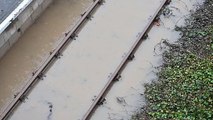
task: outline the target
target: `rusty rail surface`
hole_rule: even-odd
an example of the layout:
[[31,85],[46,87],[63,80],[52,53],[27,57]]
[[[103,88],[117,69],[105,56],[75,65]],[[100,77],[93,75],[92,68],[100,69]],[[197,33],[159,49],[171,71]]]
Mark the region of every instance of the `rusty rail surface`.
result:
[[147,34],[152,27],[153,26],[153,22],[159,19],[158,17],[159,12],[161,11],[164,6],[170,3],[170,0],[163,0],[160,6],[156,11],[145,28],[140,34],[136,41],[132,46],[128,53],[127,54],[123,59],[117,68],[114,72],[109,79],[109,80],[99,94],[96,98],[93,103],[90,107],[89,109],[83,117],[82,120],[89,120],[91,117],[93,113],[94,113],[98,106],[99,105],[103,104],[103,103],[105,100],[105,98],[104,98],[109,91],[115,81],[118,81],[121,76],[122,71],[124,70],[129,61],[133,59],[134,58],[134,54],[140,45],[142,41],[146,38]]
[[77,34],[83,26],[86,21],[90,19],[91,15],[96,9],[98,6],[102,4],[103,0],[94,0],[94,2],[87,10],[87,11],[82,14],[80,19],[79,20],[75,25],[75,26],[70,29],[71,30],[66,33],[65,33],[64,37],[60,39],[61,41],[57,47],[51,52],[50,51],[50,56],[48,56],[48,57],[36,71],[32,74],[32,78],[29,79],[26,85],[22,88],[18,94],[14,96],[14,98],[4,109],[0,111],[0,120],[3,120],[7,118],[10,114],[16,107],[24,98],[25,96],[31,89],[38,80],[42,78],[44,73],[52,64],[58,57],[63,50],[67,45],[69,43],[77,37]]

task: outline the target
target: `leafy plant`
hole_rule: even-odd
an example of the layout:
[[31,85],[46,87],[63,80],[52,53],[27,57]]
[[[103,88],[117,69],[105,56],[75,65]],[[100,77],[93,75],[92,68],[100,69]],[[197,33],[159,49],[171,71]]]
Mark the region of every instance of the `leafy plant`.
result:
[[145,120],[149,119],[154,120],[213,120],[213,19],[212,9],[213,7],[213,0],[206,0],[203,6],[191,15],[190,22],[184,27],[177,27],[175,30],[181,31],[182,36],[176,44],[166,43],[169,49],[163,53],[163,57],[164,63],[161,67],[159,73],[157,73],[158,77],[158,81],[145,85],[145,97],[147,101],[147,105],[142,107],[141,111],[132,117],[133,120]]

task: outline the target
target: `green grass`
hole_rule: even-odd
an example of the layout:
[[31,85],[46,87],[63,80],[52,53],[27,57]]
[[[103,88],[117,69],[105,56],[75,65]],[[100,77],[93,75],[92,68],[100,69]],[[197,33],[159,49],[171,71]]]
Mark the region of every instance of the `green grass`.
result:
[[[187,26],[182,28],[176,28],[183,33],[183,34],[178,43],[179,44],[169,46],[169,50],[163,54],[164,62],[163,66],[161,68],[159,73],[157,73],[158,77],[158,80],[150,84],[145,84],[145,97],[148,104],[142,108],[144,109],[132,117],[133,120],[197,120],[213,120],[213,24],[209,24],[205,25],[205,21],[199,28],[199,22],[194,22],[196,27],[191,27]],[[200,18],[199,15],[195,13],[196,17]],[[212,7],[208,8],[211,12]],[[208,1],[213,3],[213,1],[209,0]],[[212,16],[208,14],[211,19]]]
[[149,101],[148,104],[147,114],[149,119],[174,119],[185,120],[183,119],[192,120],[211,120],[213,117],[213,62],[209,59],[202,59],[192,54],[188,54],[183,58],[181,64],[179,60],[173,59],[173,63],[179,62],[178,65],[165,67],[160,73],[161,81],[152,84],[146,85],[146,93],[145,91],[146,99]]
[[[175,120],[213,120],[213,51],[213,26],[208,26],[208,27],[190,30],[189,29],[188,34],[183,35],[184,39],[188,39],[187,48],[181,48],[183,47],[175,48],[170,48],[170,50],[164,53],[164,57],[167,61],[161,69],[162,70],[158,73],[159,79],[158,81],[151,84],[146,85],[145,97],[148,102],[146,108],[145,113],[142,117],[147,119],[158,120],[170,119]],[[199,46],[193,43],[196,42],[191,38],[201,38],[198,40],[205,40],[200,42],[199,48],[203,48],[201,53],[206,55],[199,55],[200,51],[196,51],[196,47]],[[179,46],[182,46],[181,41]]]

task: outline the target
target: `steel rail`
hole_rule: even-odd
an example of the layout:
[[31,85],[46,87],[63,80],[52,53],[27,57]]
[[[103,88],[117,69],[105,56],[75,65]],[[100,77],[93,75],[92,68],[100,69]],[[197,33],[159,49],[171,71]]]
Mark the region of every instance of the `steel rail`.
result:
[[81,17],[77,23],[66,33],[65,33],[64,37],[60,39],[61,41],[57,47],[51,52],[50,51],[50,56],[45,60],[37,70],[33,73],[32,78],[30,78],[26,84],[14,98],[4,109],[0,111],[0,120],[3,120],[7,118],[10,114],[16,107],[24,98],[27,93],[28,92],[29,92],[36,82],[42,77],[44,73],[52,64],[57,58],[60,53],[64,48],[69,43],[77,37],[77,33],[81,30],[80,29],[86,21],[90,19],[91,15],[96,9],[98,6],[102,4],[103,0],[94,0],[94,3],[89,7],[87,11],[82,14]]
[[134,56],[134,54],[140,45],[143,40],[147,35],[147,34],[152,27],[154,21],[159,19],[158,16],[159,13],[165,5],[169,4],[170,0],[163,0],[160,6],[156,11],[145,28],[140,34],[136,41],[131,48],[114,72],[109,79],[109,80],[101,91],[96,98],[86,113],[83,117],[82,120],[88,120],[90,119],[92,115],[95,111],[97,109],[98,105],[103,104],[103,101],[105,101],[105,98],[104,98],[109,91],[115,81],[119,80],[119,79],[121,76],[120,75],[128,63]]

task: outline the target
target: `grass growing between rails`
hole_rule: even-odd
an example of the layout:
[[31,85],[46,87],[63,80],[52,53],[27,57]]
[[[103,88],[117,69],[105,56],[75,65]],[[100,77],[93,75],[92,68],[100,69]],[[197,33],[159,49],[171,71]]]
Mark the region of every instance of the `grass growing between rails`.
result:
[[204,4],[196,12],[192,14],[188,21],[189,21],[185,27],[177,27],[176,30],[181,32],[182,35],[178,42],[174,44],[167,43],[169,49],[163,53],[164,64],[160,68],[160,72],[156,74],[158,75],[158,80],[150,84],[145,85],[145,97],[147,101],[147,105],[143,107],[141,112],[137,114],[132,117],[133,120],[187,120],[213,120],[213,0],[206,0]]

